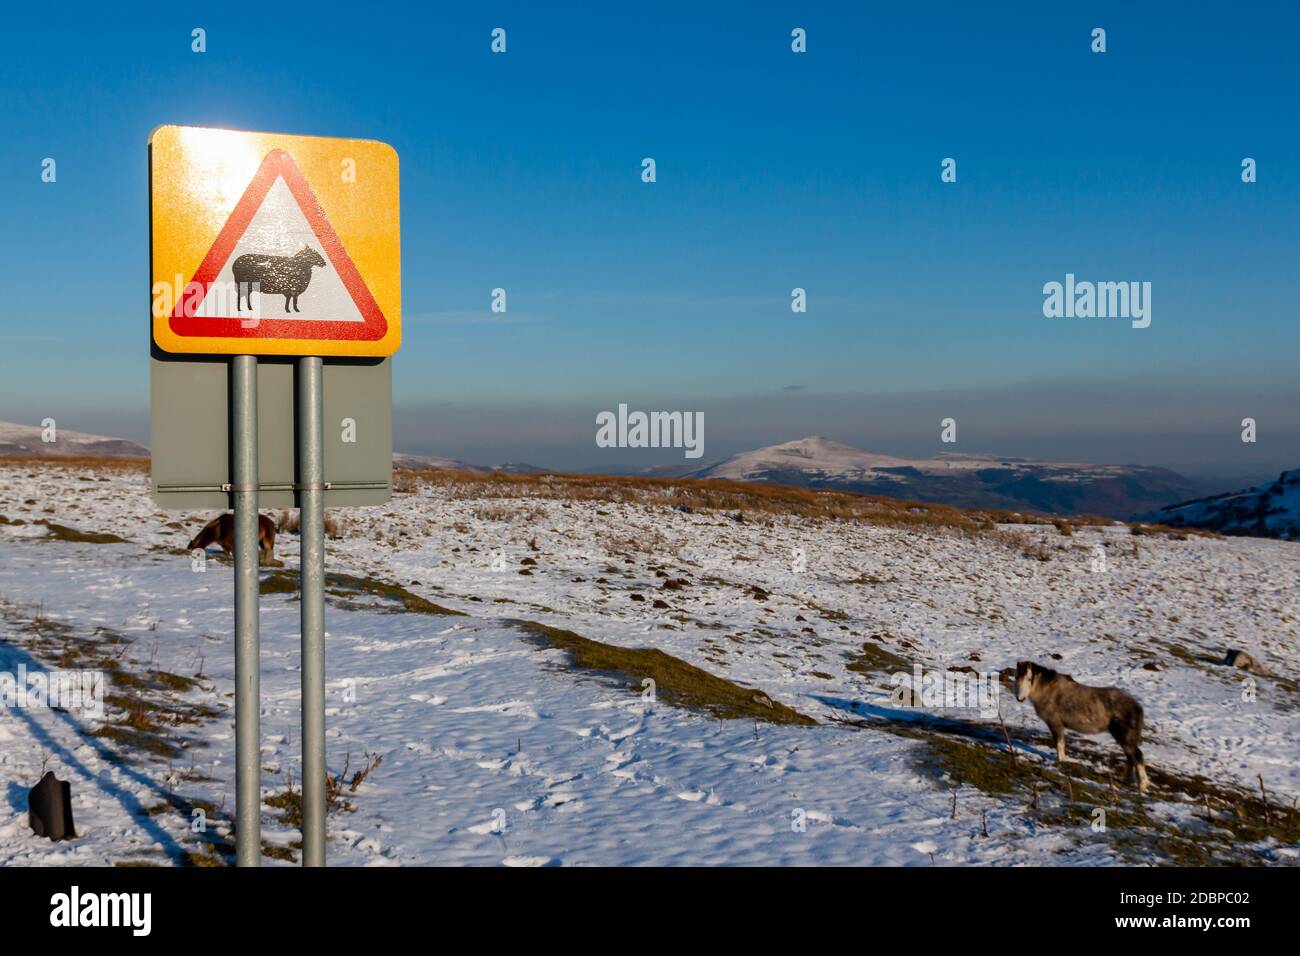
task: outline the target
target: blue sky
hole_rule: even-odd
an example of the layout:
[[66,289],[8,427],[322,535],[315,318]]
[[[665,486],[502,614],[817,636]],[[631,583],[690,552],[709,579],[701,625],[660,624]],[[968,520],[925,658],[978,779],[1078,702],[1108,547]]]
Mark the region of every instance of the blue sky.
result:
[[[401,155],[404,345],[395,362],[396,445],[480,461],[531,460],[553,467],[623,467],[677,460],[679,453],[597,449],[595,413],[618,406],[705,411],[706,458],[815,433],[886,452],[939,453],[939,417],[959,420],[959,450],[1165,464],[1200,474],[1259,473],[1300,465],[1297,307],[1298,13],[1282,4],[923,4],[559,4],[367,5],[363,4],[138,5],[135,11],[72,3],[8,10],[0,41],[0,288],[0,419],[34,421],[50,413],[64,425],[147,438],[147,134],[163,122],[379,138]],[[1152,324],[1043,318],[1041,286],[1070,272],[1083,279],[1152,282]],[[1238,441],[1244,416],[1260,421],[1258,445]],[[508,290],[508,314],[488,311],[493,287]],[[789,311],[792,287],[808,289],[808,313]],[[790,52],[790,29],[807,29],[809,53]],[[58,159],[58,183],[40,182],[43,157]],[[508,53],[492,55],[489,32],[507,29]],[[942,158],[957,159],[958,183],[940,183]],[[1258,160],[1258,183],[1240,182],[1244,156]],[[1107,29],[1107,53],[1090,52],[1090,30]],[[192,28],[207,30],[207,53],[190,52]],[[658,182],[640,182],[644,156],[656,158]]]

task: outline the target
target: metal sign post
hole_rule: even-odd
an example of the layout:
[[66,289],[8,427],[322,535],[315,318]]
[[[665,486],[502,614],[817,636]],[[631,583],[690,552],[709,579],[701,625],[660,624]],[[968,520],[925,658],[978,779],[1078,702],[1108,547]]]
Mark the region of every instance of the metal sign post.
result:
[[301,668],[303,779],[302,784],[303,866],[325,866],[325,783],[324,676],[324,503],[322,358],[305,356],[298,360],[298,429],[300,520]]
[[260,866],[260,757],[259,536],[257,430],[257,357],[239,354],[230,358],[231,444],[233,454],[232,483],[235,529],[235,575],[234,594],[235,616],[236,751],[236,857],[239,867]]

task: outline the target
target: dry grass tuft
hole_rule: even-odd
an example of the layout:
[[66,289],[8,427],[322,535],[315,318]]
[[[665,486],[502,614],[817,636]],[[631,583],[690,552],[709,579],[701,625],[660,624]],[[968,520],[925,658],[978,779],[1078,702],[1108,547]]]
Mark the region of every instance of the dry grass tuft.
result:
[[0,463],[19,465],[41,471],[60,470],[93,471],[97,473],[126,474],[148,474],[150,469],[150,458],[103,456],[0,456]]

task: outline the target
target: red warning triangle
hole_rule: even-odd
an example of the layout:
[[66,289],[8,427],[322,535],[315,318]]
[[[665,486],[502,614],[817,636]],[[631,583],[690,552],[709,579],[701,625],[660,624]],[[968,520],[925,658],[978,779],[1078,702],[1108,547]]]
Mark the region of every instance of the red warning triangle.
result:
[[[277,148],[268,153],[192,278],[178,298],[169,322],[172,332],[181,336],[336,341],[342,340],[373,341],[385,337],[388,323],[296,163],[288,152]],[[244,299],[237,294],[233,309],[225,300],[220,303],[223,315],[198,315],[202,304],[278,179],[282,179],[364,321],[339,321],[304,318],[270,318],[265,314],[273,310],[266,304],[260,313],[242,310]],[[277,290],[260,294],[272,300],[285,293]],[[310,283],[311,266],[307,264],[305,273]],[[265,256],[265,260],[285,258]]]

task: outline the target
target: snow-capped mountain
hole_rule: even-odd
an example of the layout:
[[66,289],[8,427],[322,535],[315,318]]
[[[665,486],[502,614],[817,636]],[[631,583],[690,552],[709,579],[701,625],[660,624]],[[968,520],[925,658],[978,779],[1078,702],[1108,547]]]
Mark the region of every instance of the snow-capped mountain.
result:
[[53,456],[66,457],[81,456],[104,457],[149,457],[149,450],[145,446],[123,439],[78,432],[56,427],[53,434],[55,441],[45,442],[43,427],[0,421],[0,456]]
[[814,488],[824,487],[968,507],[1025,509],[1054,514],[1086,513],[1121,518],[1186,499],[1190,495],[1204,494],[1207,488],[1168,469],[1147,466],[1054,462],[976,454],[946,453],[932,458],[912,459],[868,452],[818,435],[735,455],[717,464],[692,473],[688,477],[759,481]]
[[1141,519],[1176,527],[1197,527],[1232,535],[1281,538],[1287,540],[1300,540],[1300,468],[1283,472],[1277,480],[1241,491],[1211,496],[1177,504],[1143,515]]

